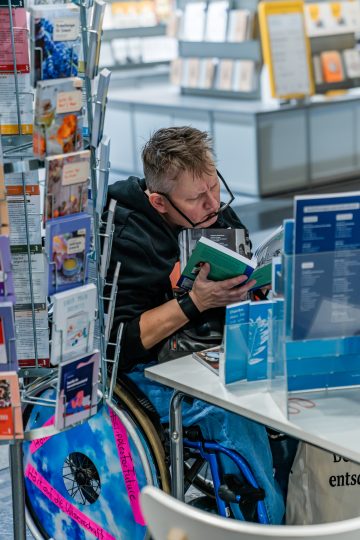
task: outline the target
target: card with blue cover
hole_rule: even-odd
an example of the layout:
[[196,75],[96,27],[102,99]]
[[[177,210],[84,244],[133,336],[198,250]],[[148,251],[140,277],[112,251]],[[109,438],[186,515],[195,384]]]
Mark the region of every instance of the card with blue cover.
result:
[[81,213],[46,221],[46,230],[45,249],[48,261],[48,295],[67,290],[86,284],[88,276],[88,259],[90,248],[91,224],[91,216],[85,213]]
[[86,419],[97,412],[97,393],[99,374],[99,351],[95,350],[91,354],[85,355],[79,355],[74,358],[68,360],[60,363],[59,367],[57,396],[55,412],[55,420],[54,424],[57,429],[62,429]]
[[273,306],[273,301],[258,301],[256,302],[250,302],[249,309],[248,352],[249,350],[247,365],[247,381],[263,380],[267,378],[268,358],[269,328],[269,322],[272,316]]
[[5,301],[0,303],[0,371],[18,371],[18,364],[16,351],[14,315],[12,302]]
[[225,385],[242,380],[246,379],[247,370],[248,348],[248,339],[249,301],[246,301],[226,306],[226,311],[224,333],[224,354],[220,356],[220,365],[219,374],[222,381]]

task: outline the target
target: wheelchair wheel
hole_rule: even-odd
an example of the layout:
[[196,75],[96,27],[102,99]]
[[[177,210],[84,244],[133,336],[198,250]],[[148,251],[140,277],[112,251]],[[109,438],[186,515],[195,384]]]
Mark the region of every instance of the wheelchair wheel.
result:
[[[117,391],[116,405],[101,404],[97,414],[84,423],[49,438],[24,443],[24,462],[26,497],[27,523],[36,540],[68,538],[76,540],[89,540],[95,537],[107,540],[144,540],[147,534],[138,504],[138,492],[147,484],[168,488],[165,463],[160,463],[162,448],[157,447],[158,443],[149,423],[144,429],[135,419],[134,415],[127,407],[121,406]],[[50,423],[54,409],[43,405],[27,406],[24,412],[24,421],[27,430],[38,428]],[[38,391],[41,398],[54,399],[55,389],[49,386]]]

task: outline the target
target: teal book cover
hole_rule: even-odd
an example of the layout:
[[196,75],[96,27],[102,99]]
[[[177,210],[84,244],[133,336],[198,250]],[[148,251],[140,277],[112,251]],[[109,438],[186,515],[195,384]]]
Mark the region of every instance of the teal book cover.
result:
[[199,271],[204,263],[209,263],[210,267],[209,280],[218,281],[224,280],[245,274],[249,277],[255,269],[256,265],[253,261],[205,237],[201,237],[197,243],[187,263],[177,284],[180,288],[191,289]]

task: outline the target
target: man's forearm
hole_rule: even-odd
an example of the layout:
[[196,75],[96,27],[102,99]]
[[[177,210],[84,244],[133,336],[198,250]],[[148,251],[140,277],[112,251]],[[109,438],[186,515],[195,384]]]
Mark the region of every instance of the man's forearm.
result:
[[146,349],[150,349],[164,339],[171,335],[188,322],[188,320],[175,298],[158,307],[143,313],[140,318],[140,335],[143,346]]

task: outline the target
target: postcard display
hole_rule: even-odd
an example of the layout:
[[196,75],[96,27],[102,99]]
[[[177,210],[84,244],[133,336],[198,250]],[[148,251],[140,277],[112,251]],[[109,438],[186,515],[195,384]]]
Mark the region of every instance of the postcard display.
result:
[[[10,0],[0,5],[0,37],[4,53],[0,67],[0,131],[3,150],[0,154],[0,388],[0,440],[10,441],[14,502],[14,538],[25,540],[25,513],[23,497],[22,439],[37,439],[36,433],[24,430],[22,425],[21,402],[41,403],[32,393],[33,378],[57,381],[56,398],[46,404],[54,408],[53,432],[68,428],[96,413],[100,395],[107,397],[106,372],[103,294],[112,236],[112,222],[106,226],[106,250],[101,254],[101,216],[106,197],[109,168],[110,138],[103,133],[107,96],[111,72],[105,69],[98,73],[102,25],[105,3],[101,0],[80,4],[32,3],[27,13],[21,0]],[[116,287],[115,281],[108,307],[108,320],[112,320]]]

